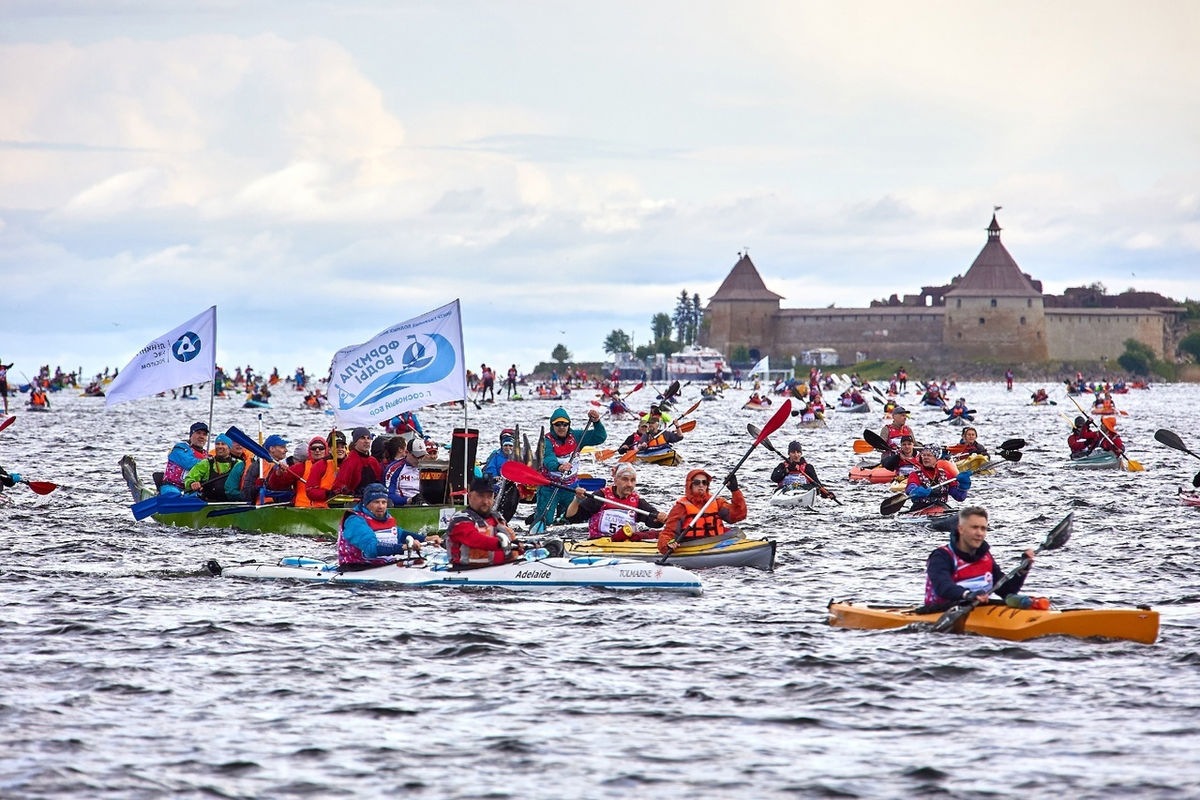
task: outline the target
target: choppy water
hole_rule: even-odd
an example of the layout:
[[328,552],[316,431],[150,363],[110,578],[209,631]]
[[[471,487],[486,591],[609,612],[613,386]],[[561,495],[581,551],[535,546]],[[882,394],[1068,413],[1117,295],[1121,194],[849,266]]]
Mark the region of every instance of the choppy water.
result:
[[[320,796],[527,797],[972,796],[1173,797],[1200,796],[1200,593],[1192,548],[1200,512],[1180,506],[1174,495],[1200,464],[1151,440],[1155,427],[1172,428],[1197,450],[1195,387],[1161,387],[1120,397],[1122,435],[1147,473],[1064,471],[1067,398],[1056,408],[1028,408],[1028,393],[975,384],[959,389],[979,411],[984,444],[1019,435],[1030,441],[1024,461],[976,484],[971,497],[993,510],[993,550],[1005,568],[1073,508],[1076,531],[1067,549],[1042,556],[1026,587],[1065,606],[1151,604],[1164,614],[1157,645],[1047,638],[1020,644],[920,631],[861,632],[828,628],[824,608],[831,597],[891,602],[920,599],[924,559],[942,535],[890,524],[877,514],[882,489],[845,485],[851,439],[879,417],[832,414],[828,430],[798,431],[791,425],[771,438],[780,449],[796,437],[845,504],[791,517],[765,503],[774,456],[756,452],[741,473],[751,511],[746,530],[781,540],[778,571],[706,571],[703,598],[574,590],[542,595],[490,592],[352,590],[211,578],[200,568],[205,560],[273,559],[286,554],[331,555],[331,545],[235,531],[189,532],[132,520],[116,461],[131,452],[148,475],[193,419],[208,416],[205,403],[150,399],[103,411],[102,401],[57,395],[52,415],[24,414],[0,436],[0,462],[32,479],[58,481],[64,488],[42,499],[20,486],[0,513],[0,529],[9,554],[0,584],[0,797]],[[769,415],[739,409],[744,394],[697,411],[700,425],[679,448],[695,463],[723,474],[750,444],[744,427]],[[553,406],[528,400],[470,412],[490,444],[504,424],[536,428]],[[266,413],[268,430],[293,438],[319,433],[330,418],[291,407]],[[686,467],[642,469],[643,494],[664,506],[680,492]],[[216,427],[256,428],[255,413],[218,399]],[[422,421],[444,440],[462,412],[426,410]],[[917,414],[918,432],[958,437]],[[578,393],[568,408],[581,417],[591,393]],[[610,440],[620,441],[633,424],[611,424]]]

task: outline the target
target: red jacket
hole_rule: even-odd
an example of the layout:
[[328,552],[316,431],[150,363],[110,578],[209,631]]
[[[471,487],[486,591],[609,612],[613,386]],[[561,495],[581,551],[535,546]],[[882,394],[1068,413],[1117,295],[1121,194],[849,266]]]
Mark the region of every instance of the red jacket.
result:
[[363,488],[371,483],[382,483],[382,467],[377,460],[369,455],[363,455],[356,450],[351,450],[340,466],[333,484],[333,494],[347,494],[361,497]]

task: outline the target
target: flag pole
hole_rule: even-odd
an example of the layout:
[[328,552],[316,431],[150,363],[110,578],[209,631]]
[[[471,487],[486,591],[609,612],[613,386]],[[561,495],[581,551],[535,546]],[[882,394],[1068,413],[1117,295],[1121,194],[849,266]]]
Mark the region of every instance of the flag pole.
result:
[[214,419],[215,389],[216,357],[217,321],[216,308],[214,305],[213,320],[213,338],[212,347],[213,353],[212,370],[210,370],[210,384],[209,391],[210,399],[209,420],[208,425],[210,433],[213,429]]

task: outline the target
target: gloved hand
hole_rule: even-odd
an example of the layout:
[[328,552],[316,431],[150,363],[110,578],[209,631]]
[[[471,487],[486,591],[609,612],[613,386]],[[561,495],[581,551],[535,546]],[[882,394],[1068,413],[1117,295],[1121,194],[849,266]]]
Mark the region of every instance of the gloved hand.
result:
[[500,548],[505,551],[509,551],[512,547],[512,543],[508,536],[505,533],[497,531],[495,535],[500,545]]
[[929,488],[922,486],[914,486],[906,489],[906,494],[913,499],[924,499],[930,497],[931,491]]
[[737,491],[740,487],[735,473],[730,472],[725,479],[725,483],[731,491]]
[[960,487],[964,489],[969,489],[971,485],[971,478],[972,472],[969,470],[964,470],[958,474],[957,481]]
[[12,480],[14,484],[21,483],[23,479],[21,475],[17,473],[9,473],[9,475]]

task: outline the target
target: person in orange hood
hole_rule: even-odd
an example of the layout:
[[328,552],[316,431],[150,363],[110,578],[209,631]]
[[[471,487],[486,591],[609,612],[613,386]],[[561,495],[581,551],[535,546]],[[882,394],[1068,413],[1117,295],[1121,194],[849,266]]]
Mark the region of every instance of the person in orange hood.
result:
[[668,514],[664,527],[658,538],[658,549],[660,553],[666,554],[674,550],[681,542],[685,543],[690,540],[722,536],[727,530],[727,526],[745,519],[748,514],[744,496],[739,487],[735,474],[731,473],[725,480],[731,491],[731,502],[719,497],[709,504],[695,525],[688,526],[709,500],[712,476],[703,470],[696,469],[689,472],[687,476],[684,496],[679,499]]

